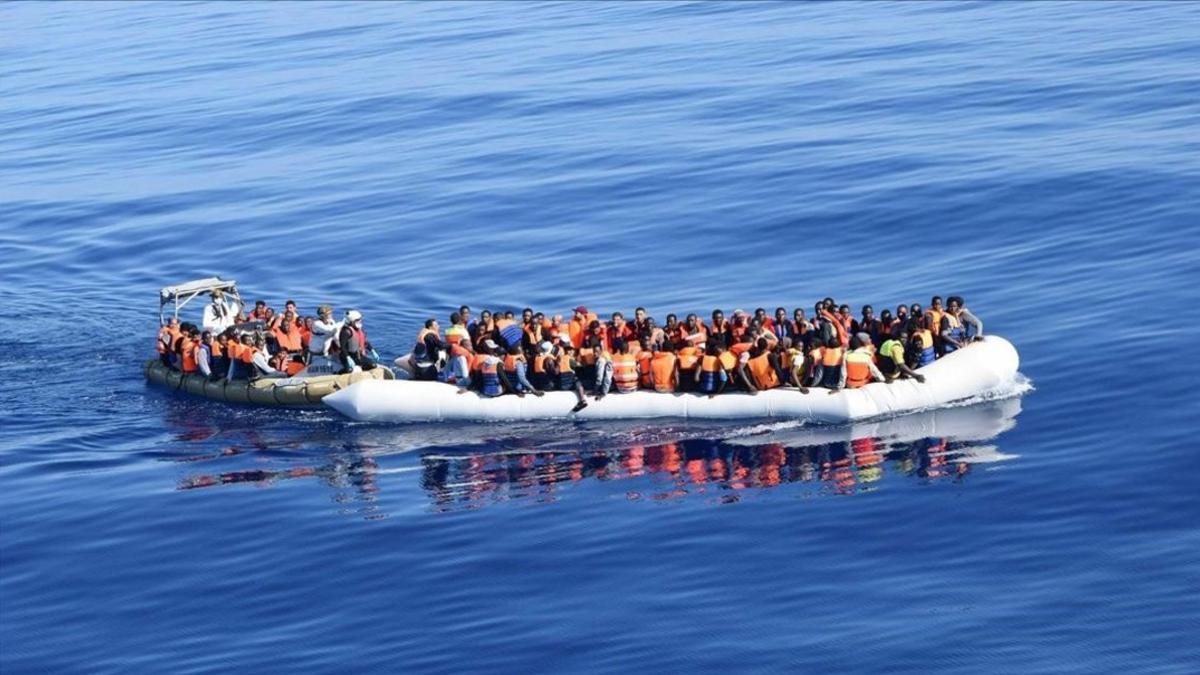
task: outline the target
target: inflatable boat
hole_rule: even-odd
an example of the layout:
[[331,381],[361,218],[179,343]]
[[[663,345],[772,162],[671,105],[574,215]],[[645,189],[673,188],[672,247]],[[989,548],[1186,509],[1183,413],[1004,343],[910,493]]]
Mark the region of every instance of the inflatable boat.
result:
[[988,336],[919,369],[926,382],[905,379],[837,391],[813,388],[805,395],[794,389],[774,389],[757,393],[725,393],[712,398],[694,393],[667,394],[648,391],[609,395],[598,401],[589,399],[589,405],[577,413],[570,412],[577,400],[572,392],[547,392],[543,397],[506,395],[489,399],[474,392],[459,393],[455,386],[438,382],[402,380],[366,380],[326,396],[322,402],[356,421],[393,423],[402,422],[461,421],[477,422],[571,418],[585,420],[643,419],[648,418],[727,419],[777,418],[836,424],[938,408],[974,398],[1000,395],[1011,389],[1018,378],[1019,357],[1013,345],[1000,336]]
[[334,374],[306,375],[303,371],[296,376],[287,378],[265,378],[254,380],[236,379],[228,382],[224,379],[212,380],[198,374],[186,374],[168,367],[158,360],[150,360],[145,364],[144,375],[149,382],[177,391],[222,402],[284,407],[305,407],[318,406],[326,396],[361,382],[375,380],[382,381],[393,377],[391,371],[383,367],[346,374]]
[[[222,402],[284,407],[318,407],[325,396],[362,381],[391,379],[395,376],[389,368],[380,367],[367,371],[339,374],[340,366],[328,358],[316,354],[301,372],[287,378],[236,379],[229,381],[223,379],[211,380],[199,374],[186,374],[168,366],[158,359],[148,360],[144,366],[144,375],[149,382],[169,389]],[[219,291],[240,305],[242,301],[235,280],[210,277],[165,287],[159,293],[160,326],[168,324],[168,308],[172,319],[179,319],[181,311],[194,300]],[[266,329],[261,323],[250,322],[236,326],[248,333]]]

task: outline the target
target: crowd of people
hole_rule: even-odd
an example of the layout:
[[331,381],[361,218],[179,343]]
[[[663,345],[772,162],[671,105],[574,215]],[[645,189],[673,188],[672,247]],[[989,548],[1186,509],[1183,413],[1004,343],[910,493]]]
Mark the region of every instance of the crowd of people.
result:
[[319,305],[316,315],[301,316],[293,300],[286,300],[283,312],[277,312],[261,299],[248,311],[239,301],[226,299],[221,290],[211,292],[211,303],[205,307],[200,327],[173,317],[161,326],[157,338],[157,350],[162,363],[185,374],[198,374],[212,380],[279,378],[295,375],[320,359],[326,364],[328,372],[349,372],[356,368],[367,370],[377,367],[374,351],[363,328],[363,316],[356,310],[349,310],[341,321],[336,320],[331,305]]
[[761,307],[752,314],[736,309],[728,319],[722,310],[714,310],[708,323],[689,313],[681,322],[676,314],[668,314],[661,325],[640,306],[630,319],[615,311],[606,322],[583,306],[575,307],[570,320],[525,308],[519,318],[512,311],[483,311],[476,320],[467,305],[450,314],[445,331],[436,319],[427,319],[417,336],[413,357],[416,378],[456,383],[461,393],[471,389],[489,397],[507,394],[540,396],[547,390],[574,391],[577,397],[576,411],[587,405],[586,393],[599,400],[612,391],[697,392],[711,397],[733,390],[751,393],[786,386],[807,394],[811,386],[835,391],[898,378],[925,379],[917,370],[983,336],[983,322],[966,308],[962,296],[933,297],[928,309],[915,302],[876,314],[869,304],[855,318],[849,306],[828,298],[816,303],[811,318],[800,308],[790,314],[781,306],[771,316]]

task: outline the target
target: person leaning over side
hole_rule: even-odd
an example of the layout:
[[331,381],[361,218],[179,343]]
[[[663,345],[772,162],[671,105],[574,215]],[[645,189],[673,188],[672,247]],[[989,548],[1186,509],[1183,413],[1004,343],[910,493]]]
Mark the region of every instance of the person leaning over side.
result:
[[881,372],[889,382],[899,377],[916,379],[920,383],[925,382],[925,377],[908,366],[905,361],[905,341],[899,338],[889,337],[880,347],[877,353],[879,368]]
[[181,331],[180,321],[178,317],[172,317],[165,324],[160,327],[156,342],[156,348],[161,363],[169,368],[175,367],[171,357],[173,345],[180,335]]

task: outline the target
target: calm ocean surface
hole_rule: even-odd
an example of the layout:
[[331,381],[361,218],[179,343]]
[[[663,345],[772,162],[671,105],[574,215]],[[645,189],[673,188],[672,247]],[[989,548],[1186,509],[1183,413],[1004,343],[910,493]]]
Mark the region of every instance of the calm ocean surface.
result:
[[[0,287],[7,319],[0,335],[0,672],[635,672],[747,671],[1196,672],[1200,667],[1200,504],[1197,499],[1195,310],[1200,280],[1200,4],[1179,3],[629,4],[9,4],[0,6]],[[845,428],[780,423],[430,426],[355,426],[326,411],[272,412],[189,399],[146,386],[140,366],[151,355],[160,286],[213,274],[236,278],[248,298],[362,308],[373,341],[388,358],[407,350],[421,320],[458,306],[564,311],[581,302],[604,312],[644,305],[653,313],[810,306],[822,296],[877,309],[954,293],[1018,349],[1033,390],[1025,396]]]

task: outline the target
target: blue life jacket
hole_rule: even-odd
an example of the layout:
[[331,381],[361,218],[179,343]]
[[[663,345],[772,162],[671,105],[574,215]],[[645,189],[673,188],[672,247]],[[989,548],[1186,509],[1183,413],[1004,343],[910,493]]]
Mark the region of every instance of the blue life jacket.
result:
[[515,346],[521,346],[522,340],[524,334],[522,326],[515,321],[503,327],[500,332],[500,336],[506,349]]
[[[947,313],[944,318],[950,328],[942,330],[942,335],[963,343],[967,338],[967,333],[958,318]],[[948,354],[956,350],[956,346],[946,341],[943,345],[944,353]]]

